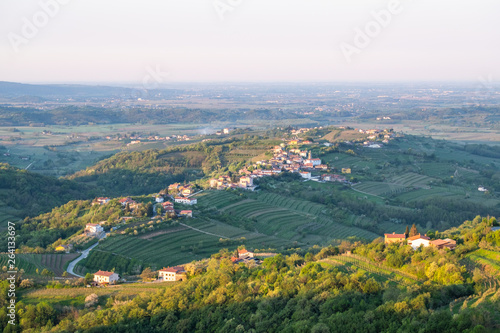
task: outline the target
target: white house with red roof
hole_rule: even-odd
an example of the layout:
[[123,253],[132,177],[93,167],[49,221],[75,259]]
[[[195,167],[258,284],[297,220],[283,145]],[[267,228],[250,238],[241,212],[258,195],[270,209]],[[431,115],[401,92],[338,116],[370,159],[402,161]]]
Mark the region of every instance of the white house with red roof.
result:
[[417,235],[407,238],[408,245],[410,245],[413,249],[414,250],[418,249],[421,246],[426,247],[430,245],[430,238],[425,235],[417,234],[419,235]]
[[181,281],[185,279],[186,278],[186,274],[185,270],[183,266],[173,266],[175,267],[170,267],[164,268],[158,271],[158,279],[162,281]]
[[94,281],[100,284],[112,284],[116,283],[119,279],[119,275],[117,273],[99,270],[98,272],[94,273]]
[[179,212],[179,216],[182,217],[190,217],[194,216],[192,214],[192,210],[182,210]]
[[88,223],[87,225],[86,223],[85,233],[90,236],[97,236],[101,235],[104,231],[101,225],[93,223]]
[[92,201],[92,205],[104,205],[106,204],[111,200],[107,197],[98,197],[98,199],[97,197],[93,203]]
[[238,249],[238,255],[240,258],[243,257],[253,257],[254,255],[255,254],[245,249]]
[[311,179],[311,174],[310,172],[302,171],[300,173],[301,177],[307,179]]

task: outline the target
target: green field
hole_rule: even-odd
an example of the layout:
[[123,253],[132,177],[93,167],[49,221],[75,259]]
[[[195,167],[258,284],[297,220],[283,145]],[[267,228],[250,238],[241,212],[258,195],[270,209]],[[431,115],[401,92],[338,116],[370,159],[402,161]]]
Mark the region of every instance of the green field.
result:
[[484,249],[480,249],[468,254],[466,257],[474,262],[478,265],[482,266],[484,270],[493,276],[500,277],[500,252],[492,251]]
[[326,206],[305,200],[301,200],[272,193],[263,192],[252,196],[256,199],[244,199],[225,191],[209,191],[199,198],[200,205],[204,207],[210,207],[212,203],[224,213],[236,218],[247,218],[255,222],[254,227],[258,232],[288,240],[311,244],[327,244],[333,240],[344,239],[351,236],[355,236],[371,240],[379,236],[367,230],[349,226],[336,222],[328,216],[328,210]]
[[353,186],[353,189],[360,191],[360,192],[378,196],[385,196],[400,193],[405,191],[406,186],[399,184],[394,184],[379,182],[365,181],[367,182],[362,182],[357,184]]
[[96,293],[99,297],[99,304],[104,305],[109,297],[117,297],[121,299],[130,297],[134,297],[140,294],[147,293],[152,293],[163,290],[176,284],[179,282],[162,282],[160,283],[153,283],[143,284],[139,283],[127,284],[121,284],[104,288],[65,288],[59,289],[55,288],[51,289],[32,289],[26,292],[20,292],[20,299],[26,304],[37,304],[43,301],[57,307],[66,306],[73,306],[77,308],[83,308],[86,296]]
[[[108,252],[123,259],[136,260],[157,269],[167,266],[182,264],[209,257],[223,248],[235,249],[239,244],[244,244],[250,248],[259,248],[264,249],[289,247],[293,245],[291,241],[245,230],[216,221],[199,218],[182,220],[188,227],[178,227],[141,234],[136,236],[120,235],[109,237],[100,242],[99,246],[92,250],[92,258],[101,264],[100,269],[111,269],[115,267],[114,259],[107,256]],[[80,274],[88,272],[79,264],[76,271]],[[221,243],[219,239],[234,239],[229,243]],[[241,240],[242,236],[246,239]]]
[[[26,275],[36,275],[36,269],[38,269],[40,274],[43,269],[47,269],[55,274],[55,276],[62,276],[67,263],[80,255],[76,253],[71,253],[69,254],[16,254],[16,268],[24,270]],[[8,262],[8,258],[7,254],[0,254],[0,267],[7,266]]]
[[399,270],[375,263],[363,257],[352,255],[340,255],[338,256],[334,256],[324,260],[326,262],[332,262],[337,265],[358,269],[375,276],[377,281],[382,282],[388,281],[406,287],[419,282],[417,278]]

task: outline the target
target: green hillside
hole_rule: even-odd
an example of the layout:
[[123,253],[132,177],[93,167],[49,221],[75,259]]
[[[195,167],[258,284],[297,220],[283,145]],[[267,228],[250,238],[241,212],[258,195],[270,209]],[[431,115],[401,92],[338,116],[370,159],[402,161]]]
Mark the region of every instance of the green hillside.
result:
[[72,175],[67,178],[83,183],[95,184],[103,190],[108,195],[114,196],[152,193],[160,190],[172,183],[198,179],[216,172],[235,171],[247,162],[269,150],[275,142],[256,137],[243,140],[231,139],[211,141],[187,146],[179,146],[162,150],[148,150],[140,152],[122,152],[101,161],[95,165]]
[[92,188],[86,185],[67,180],[62,180],[15,168],[7,164],[0,164],[0,229],[4,229],[8,220],[14,221],[25,218],[27,216],[35,216],[39,214],[50,210],[54,207],[59,206],[71,200],[80,199],[85,199],[93,196],[94,192]]

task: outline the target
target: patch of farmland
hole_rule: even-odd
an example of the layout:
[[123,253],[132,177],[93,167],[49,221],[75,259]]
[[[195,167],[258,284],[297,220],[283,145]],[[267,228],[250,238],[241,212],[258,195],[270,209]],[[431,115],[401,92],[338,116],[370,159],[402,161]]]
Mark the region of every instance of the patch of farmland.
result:
[[393,177],[390,182],[393,183],[402,185],[406,187],[412,186],[415,187],[426,187],[428,184],[437,179],[415,173],[409,172],[404,174]]
[[[186,229],[172,233],[157,235],[151,238],[121,235],[105,238],[95,250],[111,253],[130,259],[136,259],[147,264],[151,264],[157,267],[182,264],[196,260],[200,260],[207,257],[223,248],[229,247],[234,250],[240,243],[227,244],[219,242],[220,237],[214,236],[190,229]],[[202,231],[222,235],[231,238],[235,238],[246,237],[244,243],[250,248],[281,248],[288,247],[293,244],[289,241],[251,232],[224,224],[220,222],[212,222],[204,220],[192,219],[187,222],[189,225]],[[105,267],[101,269],[107,269],[113,267]],[[111,266],[113,263],[107,263]]]
[[239,201],[242,200],[240,197],[232,193],[225,191],[220,191],[213,190],[209,191],[206,191],[196,196],[198,200],[198,206],[207,208],[211,207],[215,207],[216,209],[220,209],[227,206]]
[[434,163],[426,163],[422,165],[422,167],[421,172],[426,175],[430,177],[435,177],[443,179],[444,178],[448,178],[454,174],[455,170],[455,168],[449,163],[441,163],[438,162]]
[[421,189],[415,190],[405,193],[398,195],[398,199],[405,201],[423,200],[437,196],[450,198],[455,197],[461,197],[465,196],[465,190],[451,186],[445,187],[447,188],[441,187],[433,187],[429,189]]
[[367,181],[353,185],[353,188],[359,191],[370,194],[378,196],[382,196],[387,195],[404,192],[406,190],[406,186],[399,184],[388,183]]
[[274,206],[282,207],[293,210],[310,214],[319,214],[325,212],[325,206],[312,202],[305,200],[299,200],[277,194],[273,193],[263,193],[258,196],[257,199],[258,200]]
[[[45,269],[54,272],[55,276],[61,276],[65,270],[65,264],[80,255],[77,253],[71,253],[67,254],[16,254],[16,268],[24,270],[26,275],[35,275],[38,268],[40,274],[43,269]],[[8,258],[7,254],[0,254],[0,267],[8,266]]]
[[480,249],[466,255],[466,257],[483,267],[488,273],[495,276],[500,277],[500,253],[495,251],[491,251],[484,249]]

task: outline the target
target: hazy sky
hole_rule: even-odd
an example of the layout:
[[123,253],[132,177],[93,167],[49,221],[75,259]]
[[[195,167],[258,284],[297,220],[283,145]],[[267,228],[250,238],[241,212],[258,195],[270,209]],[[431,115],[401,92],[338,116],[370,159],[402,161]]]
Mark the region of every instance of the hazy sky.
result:
[[[0,0],[0,81],[35,82],[134,82],[139,83],[187,81],[309,81],[460,80],[477,81],[480,77],[500,80],[500,0],[387,0],[134,0]],[[373,12],[381,13],[377,22]]]

